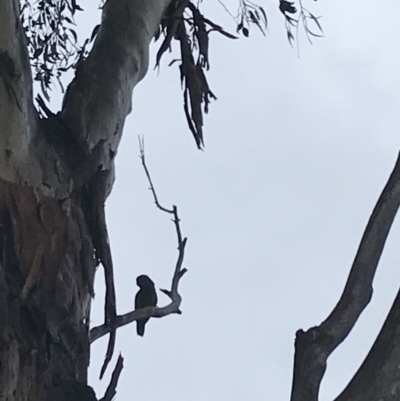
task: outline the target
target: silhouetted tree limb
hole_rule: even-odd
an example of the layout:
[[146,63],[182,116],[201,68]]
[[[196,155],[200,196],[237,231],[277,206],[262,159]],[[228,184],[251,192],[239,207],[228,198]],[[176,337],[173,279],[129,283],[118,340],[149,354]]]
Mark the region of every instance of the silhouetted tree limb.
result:
[[[372,296],[372,282],[387,238],[400,204],[400,158],[398,158],[393,171],[374,209],[364,233],[341,298],[329,317],[320,325],[306,331],[300,330],[296,334],[293,382],[291,401],[317,401],[320,386],[326,367],[327,358],[346,337],[352,329],[364,309],[370,301]],[[353,389],[358,388],[359,394],[357,399],[369,401],[396,399],[400,396],[399,386],[393,387],[395,377],[400,378],[400,373],[398,361],[400,350],[400,339],[399,312],[400,302],[398,295],[383,329],[363,366],[340,398],[340,401],[355,400]],[[382,381],[382,375],[387,375],[387,381],[393,383],[384,390],[377,387]],[[372,364],[376,375],[372,378],[370,369]],[[397,398],[390,398],[389,394],[397,394]],[[395,369],[389,376],[387,369]],[[384,393],[388,394],[388,398],[381,397]],[[361,392],[360,378],[363,378]],[[368,393],[371,398],[366,398]],[[378,370],[385,368],[382,372]]]
[[[163,307],[148,307],[141,309],[135,310],[125,314],[117,316],[115,322],[115,327],[118,328],[138,320],[147,318],[151,317],[156,318],[161,318],[168,315],[173,314],[181,314],[179,307],[181,302],[181,298],[178,293],[174,299],[171,298],[171,303]],[[95,327],[90,330],[90,339],[91,343],[92,343],[103,336],[107,334],[111,331],[111,327],[105,324]],[[178,281],[187,270],[183,268],[180,273],[180,277],[177,277]],[[165,293],[166,290],[160,290]]]
[[159,201],[148,169],[145,160],[143,141],[140,141],[140,156],[144,170],[148,179],[155,203],[158,208],[165,213],[172,214],[178,241],[178,257],[175,268],[170,289],[159,289],[171,299],[171,303],[164,307],[148,307],[132,311],[123,315],[116,316],[112,324],[108,323],[95,327],[90,330],[90,339],[91,343],[108,333],[118,328],[138,320],[151,317],[160,318],[174,313],[181,314],[180,307],[182,299],[178,291],[179,282],[183,275],[186,273],[187,269],[182,267],[187,239],[182,237],[179,217],[177,208],[174,204],[171,210],[162,206]]
[[367,357],[353,378],[345,389],[336,399],[336,401],[365,401],[388,400],[396,400],[400,399],[400,371],[399,367],[400,355],[400,291],[399,291],[387,318],[374,344]]
[[112,376],[108,387],[107,388],[105,395],[98,401],[112,401],[113,398],[116,394],[116,389],[120,375],[121,372],[123,368],[123,358],[120,354],[119,356],[116,365],[112,374]]

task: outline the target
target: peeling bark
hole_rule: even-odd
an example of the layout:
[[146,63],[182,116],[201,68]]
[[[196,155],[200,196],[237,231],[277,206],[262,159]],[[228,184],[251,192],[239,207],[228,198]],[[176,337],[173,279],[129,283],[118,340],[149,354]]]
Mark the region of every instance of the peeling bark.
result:
[[90,230],[82,212],[79,198],[72,198],[62,201],[34,193],[30,187],[8,183],[2,180],[0,184],[1,251],[2,287],[5,291],[4,297],[6,301],[2,315],[4,319],[1,329],[0,362],[1,369],[0,386],[3,390],[2,400],[24,400],[47,399],[46,392],[61,385],[66,379],[86,383],[89,359],[88,328],[90,305],[95,268]]
[[96,400],[93,390],[87,386],[87,370],[89,362],[89,314],[96,266],[110,256],[101,218],[105,200],[111,191],[114,178],[114,159],[121,137],[125,119],[131,110],[132,90],[147,72],[150,41],[157,29],[169,0],[108,0],[103,11],[103,19],[90,56],[80,64],[75,77],[66,93],[61,112],[54,114],[48,111],[46,118],[40,118],[33,104],[32,79],[23,31],[19,19],[18,0],[0,0],[0,397],[0,401],[71,400]]

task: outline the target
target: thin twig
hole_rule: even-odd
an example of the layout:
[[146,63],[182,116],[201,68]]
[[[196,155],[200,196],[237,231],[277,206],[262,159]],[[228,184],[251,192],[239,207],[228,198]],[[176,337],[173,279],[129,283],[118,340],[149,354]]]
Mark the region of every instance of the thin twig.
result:
[[153,195],[156,206],[161,210],[167,213],[172,214],[174,213],[174,211],[163,207],[159,202],[156,193],[154,186],[152,182],[151,177],[149,172],[145,161],[144,144],[144,138],[139,138],[140,156],[141,162],[142,160],[142,165],[144,169],[150,185],[150,189]]

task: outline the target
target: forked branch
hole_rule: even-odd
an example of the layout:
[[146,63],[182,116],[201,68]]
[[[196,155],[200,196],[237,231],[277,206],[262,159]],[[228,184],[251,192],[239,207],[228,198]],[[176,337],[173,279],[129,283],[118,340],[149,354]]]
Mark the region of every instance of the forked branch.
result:
[[105,395],[98,401],[112,401],[117,392],[116,389],[121,372],[123,368],[123,358],[120,354],[119,356],[116,365],[112,374],[112,376],[110,382],[108,386]]
[[[317,401],[319,389],[326,367],[327,358],[347,336],[372,297],[372,282],[387,238],[400,204],[400,157],[398,157],[395,167],[374,209],[364,233],[361,241],[342,295],[338,303],[327,319],[319,326],[311,328],[307,331],[299,330],[296,334],[294,370],[291,401]],[[367,381],[363,386],[372,385],[374,381]]]
[[106,323],[100,326],[95,327],[90,330],[90,341],[91,343],[110,332],[137,320],[151,317],[160,318],[174,313],[181,314],[180,307],[182,299],[178,291],[179,282],[183,275],[186,273],[187,269],[182,267],[184,258],[185,248],[187,242],[187,238],[182,237],[182,235],[177,207],[175,205],[170,209],[165,208],[159,203],[155,189],[148,169],[145,161],[144,146],[143,141],[140,141],[140,155],[141,161],[150,185],[150,189],[153,195],[156,206],[165,213],[172,214],[177,236],[178,244],[178,256],[174,272],[170,289],[159,289],[170,298],[171,302],[167,305],[161,308],[155,307],[148,307],[132,311],[125,314],[116,316],[112,325]]

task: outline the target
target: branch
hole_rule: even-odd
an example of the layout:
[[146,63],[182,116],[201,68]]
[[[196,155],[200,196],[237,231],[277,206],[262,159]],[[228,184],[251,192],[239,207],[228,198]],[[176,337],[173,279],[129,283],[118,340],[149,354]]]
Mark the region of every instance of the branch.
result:
[[400,370],[399,366],[400,354],[400,291],[399,291],[387,318],[374,344],[367,357],[353,378],[343,392],[339,395],[335,401],[365,401],[388,400],[396,400],[400,399],[400,387],[396,384],[400,382]]
[[177,235],[178,245],[178,249],[179,253],[173,278],[171,287],[171,291],[161,289],[162,293],[163,292],[173,300],[178,300],[180,297],[178,293],[178,285],[179,281],[182,276],[186,271],[186,269],[182,269],[182,262],[183,264],[185,246],[187,241],[187,238],[182,239],[180,224],[180,220],[178,214],[177,208],[174,204],[172,210],[166,208],[161,205],[158,200],[155,189],[153,184],[145,161],[144,144],[144,140],[139,137],[140,157],[142,161],[142,165],[144,169],[150,185],[150,191],[152,192],[156,206],[162,211],[169,214],[173,214],[173,221],[175,225]]
[[325,371],[327,358],[347,336],[372,297],[372,282],[387,238],[400,204],[400,157],[398,157],[395,167],[374,209],[364,233],[341,298],[329,317],[319,326],[311,328],[307,331],[299,330],[296,334],[294,370],[291,401],[317,401],[320,384]]
[[[171,303],[162,308],[156,307],[148,307],[132,311],[128,313],[121,315],[117,316],[115,320],[115,327],[119,328],[135,321],[152,317],[155,318],[161,318],[168,315],[176,313],[177,314],[181,314],[179,307],[181,302],[181,298],[178,293],[178,295],[175,299],[171,299]],[[99,326],[95,327],[90,330],[90,342],[92,343],[103,336],[109,333],[113,329],[108,324],[104,324]],[[181,269],[181,278],[185,272],[186,274],[187,269]],[[164,292],[165,290],[161,290]]]
[[132,311],[123,315],[116,316],[112,322],[107,322],[100,326],[95,327],[90,330],[90,342],[92,343],[106,334],[114,331],[118,328],[138,320],[152,317],[159,318],[175,313],[181,315],[180,306],[182,299],[178,291],[179,282],[182,277],[186,273],[187,269],[182,267],[187,239],[182,237],[177,207],[174,205],[172,209],[167,209],[160,204],[148,169],[145,161],[144,146],[144,141],[139,139],[140,149],[140,155],[141,161],[150,185],[150,189],[153,195],[156,206],[163,212],[173,215],[173,220],[177,234],[178,246],[178,256],[173,276],[170,290],[164,289],[159,289],[171,299],[171,303],[166,306],[161,308],[155,307],[148,307]]
[[[150,185],[150,189],[153,195],[156,206],[162,211],[166,213],[173,214],[175,214],[173,210],[162,207],[158,200],[152,180],[146,164],[145,162],[144,145],[144,140],[139,137],[140,157],[144,170]],[[178,240],[179,242],[179,237]]]
[[[99,204],[97,208],[98,212],[98,222],[100,237],[100,245],[98,250],[100,259],[105,271],[104,273],[106,286],[105,305],[105,323],[114,328],[114,321],[116,317],[116,298],[114,280],[113,264],[105,216],[104,204]],[[115,346],[116,338],[116,328],[110,331],[110,336],[105,359],[100,374],[100,380],[103,377],[107,367],[112,358]]]
[[98,401],[112,401],[113,398],[116,394],[116,389],[118,382],[120,374],[123,368],[123,358],[120,354],[117,361],[117,363],[113,372],[112,375],[109,385],[107,388],[105,395]]

